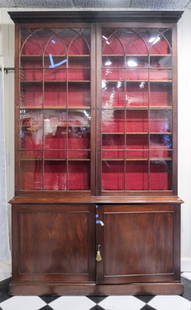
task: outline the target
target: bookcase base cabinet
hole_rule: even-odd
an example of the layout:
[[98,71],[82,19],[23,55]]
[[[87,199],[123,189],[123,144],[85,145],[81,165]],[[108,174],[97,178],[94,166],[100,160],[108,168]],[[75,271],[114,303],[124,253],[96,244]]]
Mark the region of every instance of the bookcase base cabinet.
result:
[[[57,295],[79,295],[156,294],[181,294],[183,290],[180,280],[180,263],[179,259],[180,235],[179,226],[180,214],[180,204],[159,204],[155,203],[145,204],[96,204],[92,203],[76,204],[65,204],[16,204],[12,206],[13,236],[13,275],[10,287],[10,293],[14,295],[42,295],[46,294]],[[96,263],[96,253],[99,245],[102,260]],[[96,224],[96,213],[104,225]]]

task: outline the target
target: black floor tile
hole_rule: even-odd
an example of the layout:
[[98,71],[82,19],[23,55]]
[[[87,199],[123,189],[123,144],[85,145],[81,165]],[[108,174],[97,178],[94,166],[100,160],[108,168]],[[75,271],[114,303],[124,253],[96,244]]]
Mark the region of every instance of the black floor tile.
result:
[[136,295],[135,297],[146,303],[147,303],[153,298],[154,298],[155,295]]
[[9,285],[10,279],[6,279],[6,280],[0,282],[0,303],[11,297],[9,294]]
[[188,280],[184,278],[182,278],[181,281],[183,283],[184,287],[184,292],[182,296],[187,299],[191,301],[191,281]]
[[98,305],[95,306],[89,310],[105,310],[103,308]]
[[47,305],[45,306],[44,307],[39,309],[40,310],[52,310],[54,309]]
[[87,296],[89,299],[98,304],[99,303],[107,297],[108,296]]
[[60,297],[61,296],[53,296],[49,295],[45,295],[43,296],[39,296],[42,300],[48,304],[53,301]]
[[[140,309],[142,310],[156,310],[156,309],[148,305],[146,305],[142,308]],[[172,308],[172,310],[173,310],[173,309]]]

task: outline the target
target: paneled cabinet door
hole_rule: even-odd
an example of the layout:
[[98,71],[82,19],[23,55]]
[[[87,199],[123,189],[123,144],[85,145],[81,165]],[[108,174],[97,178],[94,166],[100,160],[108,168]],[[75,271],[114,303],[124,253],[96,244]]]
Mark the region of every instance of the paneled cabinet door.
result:
[[48,281],[55,280],[67,282],[83,282],[94,281],[95,267],[95,230],[95,217],[93,205],[40,205],[32,206],[29,205],[25,206],[13,206],[13,242],[14,246],[13,261],[13,268],[14,280],[27,280]]
[[100,218],[104,222],[104,226],[97,225],[98,243],[102,258],[101,262],[97,262],[97,283],[110,284],[140,282],[153,282],[176,281],[179,279],[178,273],[179,271],[179,263],[176,258],[179,251],[179,207],[171,205],[104,205],[98,209]]

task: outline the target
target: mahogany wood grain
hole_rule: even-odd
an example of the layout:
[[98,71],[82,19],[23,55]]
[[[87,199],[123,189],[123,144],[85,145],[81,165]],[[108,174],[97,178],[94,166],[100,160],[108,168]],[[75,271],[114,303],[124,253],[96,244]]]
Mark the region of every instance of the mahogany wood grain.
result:
[[101,282],[107,284],[135,282],[159,282],[175,280],[179,280],[179,264],[177,267],[174,262],[174,257],[176,253],[176,248],[178,243],[176,238],[177,234],[178,226],[176,226],[177,209],[172,205],[159,206],[155,205],[145,205],[142,207],[139,205],[103,205],[104,213],[103,220],[105,224],[103,228],[104,240],[103,251],[103,278]]
[[15,228],[13,238],[14,257],[13,262],[13,273],[15,278],[21,281],[32,280],[36,281],[51,280],[59,280],[64,282],[68,281],[85,282],[95,280],[95,231],[94,218],[95,220],[94,208],[88,205],[68,205],[60,206],[56,205],[46,206],[36,205],[35,207],[26,205],[24,206],[18,206],[13,209],[13,227]]
[[110,295],[154,295],[158,294],[165,295],[173,294],[178,295],[183,293],[183,285],[179,283],[165,282],[167,283],[133,283],[126,285],[101,285],[93,283],[91,284],[78,285],[70,283],[66,284],[54,282],[41,282],[23,282],[22,284],[17,282],[12,282],[10,288],[10,294],[15,295],[62,295],[84,295],[89,296],[93,295],[97,296]]
[[[153,12],[126,11],[82,12],[67,11],[59,12],[9,12],[11,17],[16,23],[15,43],[16,47],[15,60],[15,108],[16,148],[19,149],[19,119],[20,89],[19,70],[20,64],[19,53],[21,42],[21,29],[27,27],[33,30],[38,28],[57,29],[74,27],[91,28],[91,107],[92,111],[91,130],[91,192],[33,191],[22,191],[20,187],[22,175],[20,171],[20,157],[15,155],[15,197],[10,200],[12,207],[12,247],[13,275],[10,287],[10,293],[14,295],[79,295],[180,294],[184,291],[180,281],[180,205],[183,201],[177,196],[177,69],[176,23],[182,12],[178,11],[164,12],[157,11]],[[172,29],[173,65],[173,139],[173,175],[172,190],[166,191],[157,191],[101,192],[101,156],[100,152],[101,138],[100,130],[101,100],[101,27],[113,28],[136,27],[147,29],[158,28],[162,29],[167,28]],[[96,250],[99,243],[102,261],[96,262]],[[96,225],[96,211],[105,226]]]
[[15,197],[8,202],[14,205],[19,204],[50,204],[57,203],[55,204],[72,203],[78,203],[76,204],[85,203],[90,203],[96,204],[94,203],[124,204],[130,203],[141,204],[154,204],[152,203],[160,204],[164,204],[168,203],[179,204],[183,202],[179,197],[175,196],[118,196],[90,196],[81,195],[77,194],[72,196],[70,195],[59,195],[55,194],[43,195],[43,193],[39,195],[35,193],[35,198],[34,193],[30,195],[20,196]]

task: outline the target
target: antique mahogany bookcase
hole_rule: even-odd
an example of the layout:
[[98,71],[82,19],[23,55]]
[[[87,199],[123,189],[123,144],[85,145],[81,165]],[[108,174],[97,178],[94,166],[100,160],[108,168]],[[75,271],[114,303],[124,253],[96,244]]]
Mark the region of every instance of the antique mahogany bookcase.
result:
[[177,118],[176,23],[182,12],[142,12],[120,11],[118,12],[9,12],[16,25],[15,89],[16,105],[15,111],[16,135],[16,160],[15,197],[11,200],[12,208],[13,256],[13,275],[10,287],[11,294],[24,295],[35,294],[72,295],[147,294],[182,294],[182,286],[180,282],[180,205],[182,201],[177,197]]

